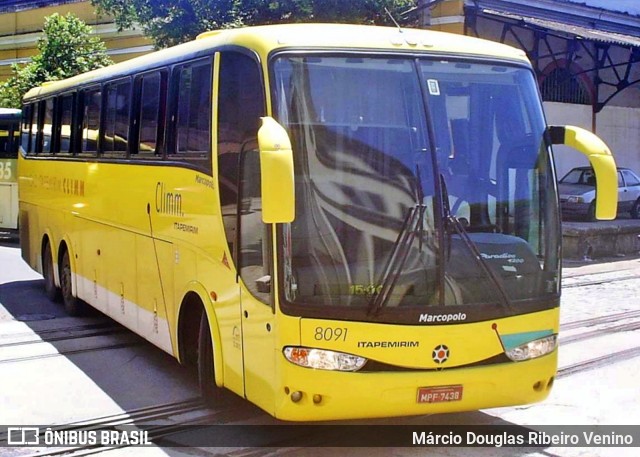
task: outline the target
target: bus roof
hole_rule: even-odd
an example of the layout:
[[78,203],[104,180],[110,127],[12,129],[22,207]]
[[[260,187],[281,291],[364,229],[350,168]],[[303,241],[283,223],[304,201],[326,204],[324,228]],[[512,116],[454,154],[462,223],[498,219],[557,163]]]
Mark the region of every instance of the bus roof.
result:
[[12,119],[19,120],[21,116],[21,110],[19,109],[5,108],[0,107],[0,119],[4,120],[8,119]]
[[29,91],[24,98],[28,99],[74,88],[79,85],[84,85],[158,67],[180,61],[186,58],[201,56],[220,46],[235,45],[252,49],[265,58],[271,51],[287,48],[295,48],[333,50],[370,50],[406,52],[426,52],[436,54],[499,58],[528,62],[526,55],[522,50],[498,43],[473,37],[427,30],[406,28],[401,31],[397,28],[360,25],[338,24],[316,24],[302,23],[259,26],[220,30],[203,33],[195,40],[73,77],[65,80],[45,84]]

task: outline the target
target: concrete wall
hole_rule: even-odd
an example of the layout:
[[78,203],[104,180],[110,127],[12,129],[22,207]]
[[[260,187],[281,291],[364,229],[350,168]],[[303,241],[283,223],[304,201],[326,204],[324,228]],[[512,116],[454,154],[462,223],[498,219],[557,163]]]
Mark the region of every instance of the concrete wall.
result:
[[[595,133],[602,138],[612,151],[618,165],[631,168],[640,174],[640,109],[614,106],[608,106],[595,116]],[[545,102],[544,105],[547,121],[551,125],[575,125],[592,131],[592,114],[590,106]],[[588,161],[583,155],[572,149],[560,146],[554,147],[558,175],[561,177],[574,166],[588,165]]]

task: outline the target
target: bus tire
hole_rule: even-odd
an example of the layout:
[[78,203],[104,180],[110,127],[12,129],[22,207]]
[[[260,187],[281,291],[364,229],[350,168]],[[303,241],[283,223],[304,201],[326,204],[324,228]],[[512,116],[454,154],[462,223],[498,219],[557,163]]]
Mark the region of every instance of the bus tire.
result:
[[45,295],[52,301],[59,301],[61,293],[59,288],[55,284],[53,260],[50,243],[46,241],[43,252],[42,263],[44,282]]
[[219,405],[220,395],[220,389],[216,386],[215,379],[213,357],[213,348],[211,334],[206,312],[202,311],[199,328],[198,343],[197,369],[199,386],[201,395],[204,402],[207,406],[212,407]]
[[66,311],[70,316],[78,316],[82,314],[82,303],[79,298],[78,298],[73,295],[72,282],[72,272],[70,263],[68,250],[65,249],[60,264],[60,280],[63,303]]

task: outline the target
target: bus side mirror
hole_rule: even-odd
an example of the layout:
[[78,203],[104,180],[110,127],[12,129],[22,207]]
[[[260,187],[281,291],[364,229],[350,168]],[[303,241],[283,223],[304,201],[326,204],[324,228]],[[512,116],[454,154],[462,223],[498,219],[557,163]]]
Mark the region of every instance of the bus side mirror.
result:
[[599,137],[587,130],[573,126],[549,126],[549,132],[552,144],[562,144],[576,149],[587,157],[596,175],[596,218],[600,220],[611,220],[616,219],[618,194],[618,181],[616,164],[610,149]]
[[264,223],[285,223],[292,222],[295,217],[295,200],[293,154],[290,139],[284,128],[271,117],[263,117],[261,126],[258,132],[258,143],[260,154],[262,209],[262,219]]

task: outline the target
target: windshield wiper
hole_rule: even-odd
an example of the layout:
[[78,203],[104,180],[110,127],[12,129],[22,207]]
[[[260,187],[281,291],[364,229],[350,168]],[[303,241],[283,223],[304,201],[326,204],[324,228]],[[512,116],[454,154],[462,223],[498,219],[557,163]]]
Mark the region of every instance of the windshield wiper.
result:
[[382,276],[380,288],[373,296],[368,306],[368,314],[372,314],[379,310],[385,306],[402,272],[412,245],[418,231],[422,239],[423,221],[426,208],[424,204],[417,204],[410,208],[405,218],[393,247],[389,260],[386,265]]
[[441,183],[443,190],[443,194],[447,201],[443,206],[445,214],[446,231],[449,232],[448,226],[452,226],[463,241],[468,250],[472,253],[472,257],[476,260],[476,262],[485,273],[497,290],[503,306],[511,310],[513,306],[505,289],[502,281],[485,260],[476,245],[470,237],[463,224],[455,216],[451,214],[448,202],[448,194],[443,176],[441,174]]

